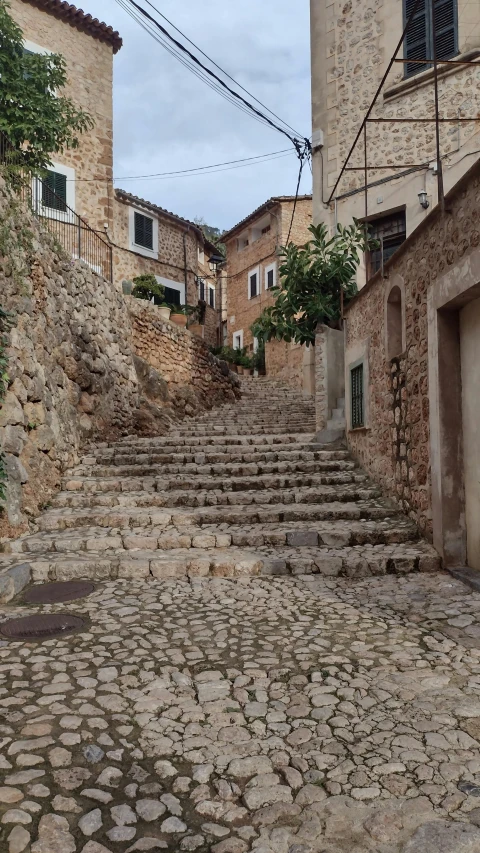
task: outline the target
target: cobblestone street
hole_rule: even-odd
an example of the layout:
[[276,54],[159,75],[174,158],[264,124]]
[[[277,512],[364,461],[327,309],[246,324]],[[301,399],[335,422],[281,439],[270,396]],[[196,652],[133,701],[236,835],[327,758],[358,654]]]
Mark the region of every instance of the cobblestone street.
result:
[[[166,436],[91,447],[31,533],[11,542],[2,557],[0,621],[38,613],[68,613],[86,620],[77,633],[40,641],[0,640],[1,784],[0,850],[9,853],[131,853],[151,850],[248,853],[479,853],[480,843],[480,596],[440,569],[438,556],[394,505],[384,499],[343,447],[327,448],[314,443],[311,403],[277,385],[244,383],[241,403],[187,422]],[[20,587],[26,583],[88,577],[95,582],[93,594],[66,604],[26,604]]]
[[[480,643],[480,597],[446,575],[417,575],[406,578],[387,577],[367,582],[328,581],[310,576],[274,579],[167,581],[120,581],[101,584],[92,596],[67,607],[89,619],[83,633],[42,643],[1,642],[0,659],[2,725],[2,849],[14,853],[30,848],[33,853],[96,853],[150,850],[279,853],[393,851],[477,851],[480,840],[478,797],[480,793]],[[1,616],[27,614],[29,608],[3,607]],[[43,605],[42,612],[55,612],[61,605]],[[442,829],[443,847],[430,822]],[[424,835],[414,833],[425,823]]]

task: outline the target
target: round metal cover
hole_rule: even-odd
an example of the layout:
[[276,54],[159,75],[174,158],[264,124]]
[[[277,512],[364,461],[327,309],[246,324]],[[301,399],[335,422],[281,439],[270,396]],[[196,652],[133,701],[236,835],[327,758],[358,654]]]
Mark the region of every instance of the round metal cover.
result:
[[84,626],[84,621],[81,617],[70,614],[62,613],[64,614],[40,614],[9,620],[0,626],[0,634],[10,639],[20,639],[24,640],[43,639],[47,639],[71,633],[78,630]]
[[49,583],[35,585],[26,591],[24,595],[24,600],[28,603],[40,604],[55,603],[61,603],[83,598],[91,594],[95,588],[94,584],[87,581],[77,581],[73,581]]

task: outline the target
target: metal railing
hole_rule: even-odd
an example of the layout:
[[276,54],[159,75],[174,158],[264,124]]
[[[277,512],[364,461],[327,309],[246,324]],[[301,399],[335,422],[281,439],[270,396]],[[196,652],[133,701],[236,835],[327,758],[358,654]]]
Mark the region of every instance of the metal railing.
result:
[[21,151],[15,148],[4,134],[0,130],[0,166],[9,184],[18,196],[28,204],[34,214],[48,230],[60,246],[74,259],[85,262],[94,272],[113,282],[113,259],[112,246],[66,203],[65,199],[54,191],[47,182],[37,175],[29,168]]

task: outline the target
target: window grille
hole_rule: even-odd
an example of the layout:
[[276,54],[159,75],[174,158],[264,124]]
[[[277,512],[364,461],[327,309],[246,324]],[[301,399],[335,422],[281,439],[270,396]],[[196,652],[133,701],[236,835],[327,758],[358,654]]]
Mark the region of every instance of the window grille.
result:
[[257,273],[255,273],[250,276],[250,298],[252,298],[256,297],[258,292],[257,289]]
[[352,429],[358,428],[364,426],[364,371],[363,364],[351,369],[351,421]]
[[400,211],[393,214],[374,220],[369,223],[369,236],[380,244],[377,249],[371,250],[368,254],[367,260],[368,278],[372,276],[382,267],[382,242],[383,244],[383,263],[385,264],[394,253],[406,239],[406,220],[405,211]]

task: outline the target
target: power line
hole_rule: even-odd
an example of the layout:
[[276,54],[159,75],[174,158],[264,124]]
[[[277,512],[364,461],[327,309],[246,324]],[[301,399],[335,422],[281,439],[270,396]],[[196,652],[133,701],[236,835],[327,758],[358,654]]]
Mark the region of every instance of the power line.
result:
[[150,35],[186,68],[192,72],[196,77],[204,82],[214,91],[240,110],[258,121],[263,125],[268,126],[267,121],[259,117],[254,115],[226,92],[204,74],[192,63],[187,60],[156,32],[148,21],[144,21],[138,13],[128,5],[128,0],[117,0],[117,4]]
[[[243,97],[230,88],[221,78],[206,66],[189,50],[176,39],[157,21],[144,9],[133,0],[124,0],[132,6],[144,17],[148,20],[179,50],[184,54],[197,66],[205,73],[207,74],[232,97],[243,106],[256,116],[287,137],[291,141],[300,157],[302,150],[308,150],[310,146],[309,140],[305,138],[301,140],[296,137],[292,137],[287,131],[262,113],[252,104]],[[122,5],[122,0],[117,0],[118,4]]]
[[144,1],[158,14],[184,38],[189,43],[215,67],[226,77],[232,81],[236,86],[242,90],[274,117],[278,119],[283,125],[291,130],[296,135],[301,136],[292,126],[282,120],[276,113],[271,110],[262,102],[251,93],[241,84],[213,60],[181,30],[148,0]]

